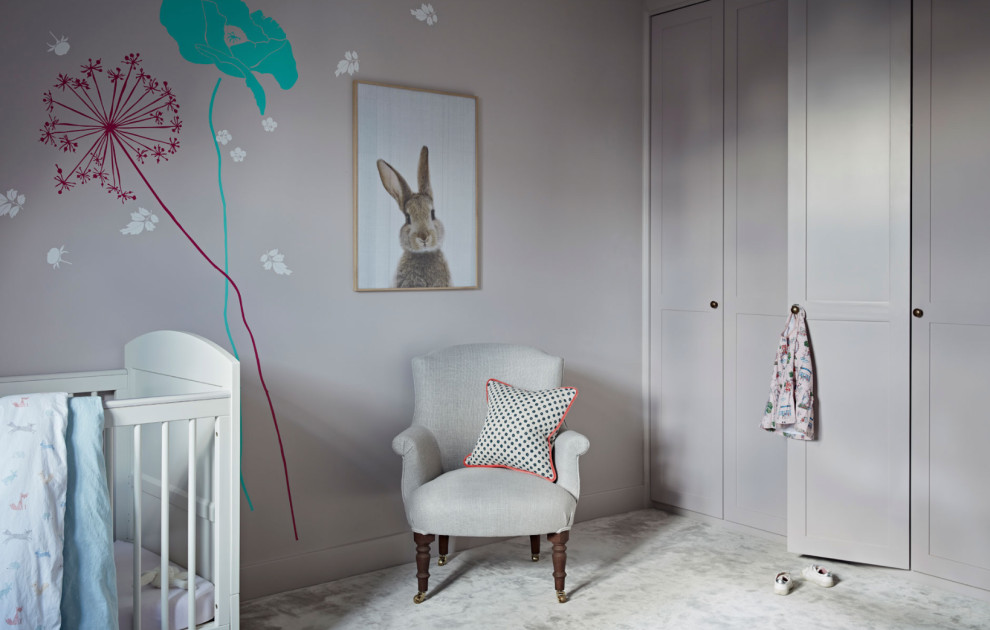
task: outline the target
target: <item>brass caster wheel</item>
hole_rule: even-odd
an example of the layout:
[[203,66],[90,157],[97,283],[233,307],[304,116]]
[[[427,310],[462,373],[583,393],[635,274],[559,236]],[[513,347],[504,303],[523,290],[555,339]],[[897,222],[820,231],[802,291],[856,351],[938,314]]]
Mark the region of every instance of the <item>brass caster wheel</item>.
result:
[[534,562],[538,562],[540,557],[540,555],[538,554],[532,554],[531,557],[531,561]]
[[421,604],[426,598],[426,593],[424,592],[419,592],[414,596],[413,600],[415,604]]
[[439,565],[437,566],[445,566],[447,563],[447,555],[439,555],[437,564]]
[[558,590],[557,592],[556,590],[557,598],[559,603],[566,603],[568,600],[567,594],[562,590]]

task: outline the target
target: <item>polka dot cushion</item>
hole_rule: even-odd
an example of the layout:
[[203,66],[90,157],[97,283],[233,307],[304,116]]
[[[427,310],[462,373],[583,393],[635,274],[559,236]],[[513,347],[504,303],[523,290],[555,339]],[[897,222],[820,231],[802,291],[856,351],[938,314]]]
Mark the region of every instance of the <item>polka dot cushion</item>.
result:
[[490,379],[487,383],[488,414],[480,437],[474,449],[464,460],[465,467],[502,467],[529,473],[553,481],[557,479],[551,455],[552,442],[578,392],[575,388],[566,387],[537,391],[526,390],[509,385],[496,379]]

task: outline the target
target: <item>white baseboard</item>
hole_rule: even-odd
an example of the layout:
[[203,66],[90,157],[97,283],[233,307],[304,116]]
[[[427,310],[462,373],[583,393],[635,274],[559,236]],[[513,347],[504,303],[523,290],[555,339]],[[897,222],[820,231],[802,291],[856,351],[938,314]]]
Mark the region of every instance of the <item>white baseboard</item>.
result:
[[770,540],[786,543],[786,536],[719,518],[714,517],[690,510],[653,501],[650,506],[662,511],[672,514],[684,516],[729,529],[746,533]]
[[[411,532],[401,532],[394,535],[348,544],[266,562],[241,566],[241,596],[244,601],[369,572],[414,561],[415,551]],[[635,486],[626,488],[581,495],[576,515],[577,522],[623,513],[643,508],[643,486]],[[451,540],[451,552],[493,543],[504,539],[463,538]],[[437,548],[434,542],[432,549],[434,556]]]
[[578,505],[575,517],[576,522],[581,522],[607,516],[629,512],[647,507],[644,503],[644,492],[642,484],[620,489],[603,491],[594,493],[582,493]]
[[410,562],[415,559],[415,549],[411,531],[378,538],[250,565],[242,564],[240,585],[242,601],[297,589]]

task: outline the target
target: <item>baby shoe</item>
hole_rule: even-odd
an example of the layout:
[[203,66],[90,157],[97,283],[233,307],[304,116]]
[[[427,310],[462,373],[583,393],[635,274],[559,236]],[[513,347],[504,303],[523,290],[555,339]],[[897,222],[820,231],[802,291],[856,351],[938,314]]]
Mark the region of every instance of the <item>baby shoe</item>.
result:
[[780,572],[775,576],[774,587],[774,592],[779,595],[788,595],[792,586],[792,581],[788,572]]
[[820,565],[812,564],[802,569],[802,574],[804,578],[826,588],[834,586],[834,578],[831,572],[826,568]]

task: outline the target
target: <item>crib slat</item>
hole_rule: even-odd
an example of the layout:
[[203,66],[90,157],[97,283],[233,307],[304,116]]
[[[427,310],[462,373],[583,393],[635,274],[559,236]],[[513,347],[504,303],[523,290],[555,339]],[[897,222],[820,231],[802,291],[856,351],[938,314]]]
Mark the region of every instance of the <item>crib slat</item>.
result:
[[160,576],[162,580],[161,597],[161,630],[169,630],[169,606],[168,602],[169,588],[168,578],[169,546],[169,486],[169,423],[163,421],[161,428],[161,513]]
[[142,514],[141,501],[142,497],[141,456],[141,425],[135,425],[133,431],[133,464],[132,468],[133,482],[133,516],[134,520],[133,543],[133,564],[132,568],[133,578],[133,630],[141,630],[141,590]]
[[116,488],[115,479],[114,429],[112,427],[104,428],[104,447],[103,452],[107,477],[111,527],[113,531],[113,540],[117,540],[115,504],[115,492]]
[[190,419],[188,425],[188,487],[187,491],[188,499],[188,523],[187,527],[188,533],[187,556],[188,585],[187,612],[188,626],[194,629],[196,618],[195,593],[196,585],[196,545],[197,541],[196,530],[196,500],[197,496],[196,483],[196,419]]

